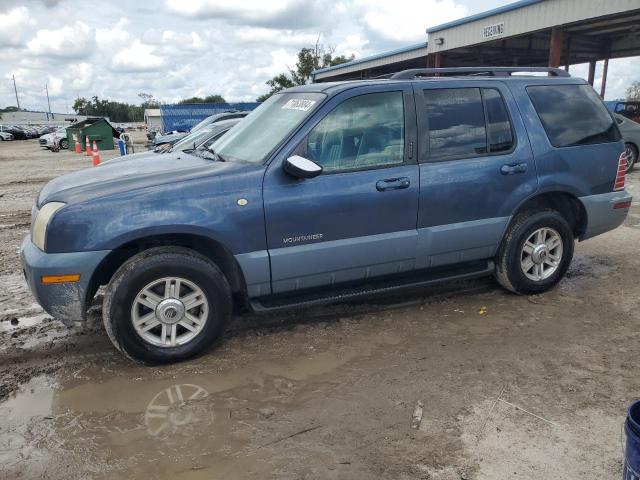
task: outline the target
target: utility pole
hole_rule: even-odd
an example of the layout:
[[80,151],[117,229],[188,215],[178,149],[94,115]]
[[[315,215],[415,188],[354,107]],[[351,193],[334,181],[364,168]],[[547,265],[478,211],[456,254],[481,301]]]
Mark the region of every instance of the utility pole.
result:
[[49,116],[50,116],[52,120],[53,116],[52,115],[50,101],[48,91],[48,84],[45,84],[46,96],[47,94],[48,108]]
[[14,89],[16,100],[18,110],[20,110],[20,105],[18,97],[17,89],[15,80],[15,76],[13,75],[12,75],[14,87]]

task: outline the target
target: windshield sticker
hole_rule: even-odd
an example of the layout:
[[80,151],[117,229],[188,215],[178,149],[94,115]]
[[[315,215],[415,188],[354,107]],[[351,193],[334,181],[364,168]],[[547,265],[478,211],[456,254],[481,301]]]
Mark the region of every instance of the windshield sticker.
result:
[[291,99],[285,103],[282,107],[282,109],[293,110],[308,111],[312,108],[316,101],[305,99]]

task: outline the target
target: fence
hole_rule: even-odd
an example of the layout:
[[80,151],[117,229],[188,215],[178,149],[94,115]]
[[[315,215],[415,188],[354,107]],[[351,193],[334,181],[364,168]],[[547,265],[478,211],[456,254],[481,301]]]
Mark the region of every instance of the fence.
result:
[[245,111],[251,111],[260,104],[256,102],[245,102],[243,103],[205,104],[181,104],[161,105],[160,110],[161,110],[162,128],[164,132],[176,130],[188,131],[196,124],[207,117],[218,113],[222,113],[230,110]]

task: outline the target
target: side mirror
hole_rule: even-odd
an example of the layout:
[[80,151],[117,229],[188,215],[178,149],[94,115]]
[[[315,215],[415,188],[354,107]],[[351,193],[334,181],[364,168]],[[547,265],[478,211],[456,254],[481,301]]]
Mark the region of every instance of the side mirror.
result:
[[297,178],[313,178],[321,174],[323,170],[321,166],[310,160],[300,156],[295,155],[286,159],[283,164],[283,168],[285,172]]

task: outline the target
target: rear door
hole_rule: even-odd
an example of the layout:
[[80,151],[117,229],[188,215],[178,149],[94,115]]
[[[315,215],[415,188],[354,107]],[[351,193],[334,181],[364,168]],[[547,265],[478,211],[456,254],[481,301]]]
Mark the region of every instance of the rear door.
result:
[[502,82],[447,81],[447,88],[443,88],[441,82],[415,82],[418,129],[420,176],[420,206],[418,220],[418,268],[431,267],[488,258],[494,255],[512,213],[520,203],[530,196],[537,188],[536,170],[526,131],[511,92]]
[[[406,271],[414,269],[417,232],[416,228],[419,182],[415,150],[415,109],[411,84],[390,84],[353,89],[334,97],[312,117],[293,145],[269,165],[264,182],[264,204],[273,293],[323,286]],[[311,179],[295,179],[282,170],[282,160],[294,154],[309,158],[323,167],[323,174]]]

